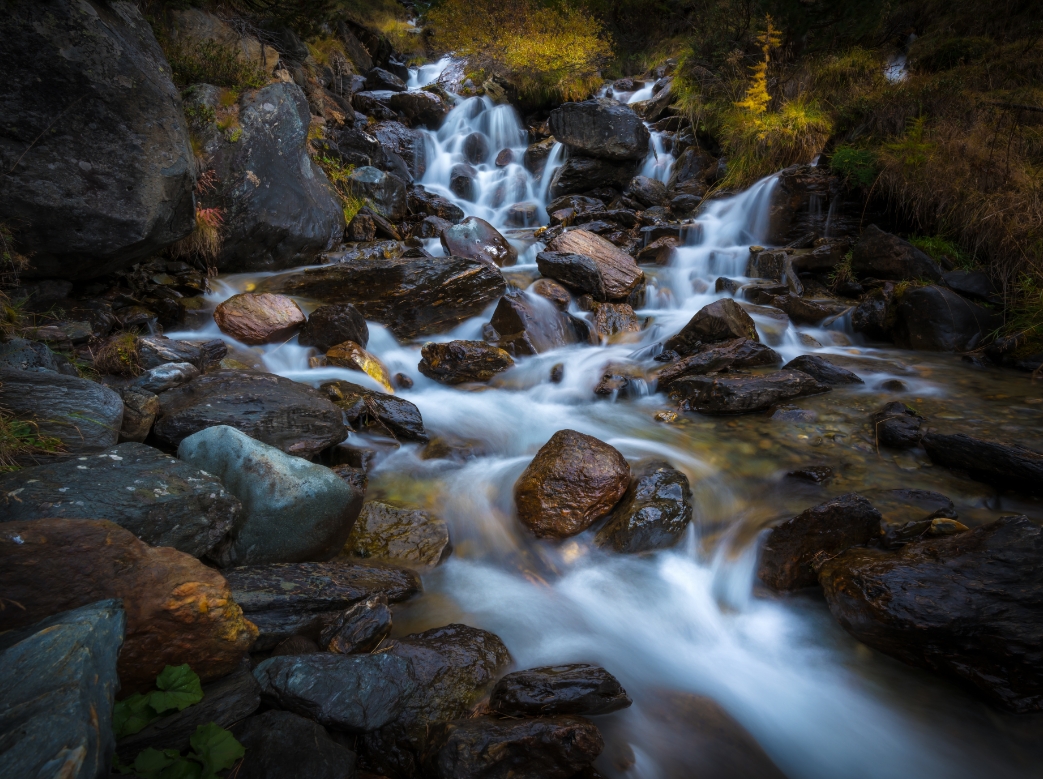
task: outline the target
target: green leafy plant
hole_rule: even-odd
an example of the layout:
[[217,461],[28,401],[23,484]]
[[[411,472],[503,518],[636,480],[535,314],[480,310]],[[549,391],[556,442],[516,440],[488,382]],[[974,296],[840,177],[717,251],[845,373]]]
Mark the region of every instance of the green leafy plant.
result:
[[122,701],[116,703],[113,713],[113,729],[117,739],[137,733],[152,721],[165,713],[175,710],[180,711],[202,700],[203,694],[199,677],[190,668],[188,664],[178,666],[166,666],[156,679],[156,689],[144,694],[138,692]]
[[954,265],[966,269],[974,268],[974,260],[955,243],[940,235],[933,236],[911,236],[909,242],[936,260],[947,259]]
[[159,750],[152,748],[145,749],[136,758],[131,768],[117,764],[117,770],[122,774],[133,774],[141,779],[217,779],[220,773],[233,767],[245,754],[245,749],[230,732],[213,723],[198,726],[190,741],[191,751],[184,755],[173,749]]
[[880,170],[876,155],[872,150],[843,145],[835,149],[830,160],[830,168],[844,179],[849,186],[869,187],[875,182]]
[[263,68],[259,64],[245,59],[237,46],[213,40],[196,41],[188,40],[170,40],[161,36],[160,42],[170,63],[173,81],[180,88],[202,83],[206,83],[238,90],[259,88],[268,83],[269,79]]

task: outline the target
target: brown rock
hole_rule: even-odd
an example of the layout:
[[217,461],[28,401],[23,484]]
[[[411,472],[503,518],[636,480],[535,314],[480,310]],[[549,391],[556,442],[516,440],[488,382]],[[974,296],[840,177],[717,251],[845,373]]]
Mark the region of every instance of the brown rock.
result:
[[214,312],[214,318],[222,332],[246,344],[255,345],[288,339],[305,324],[305,316],[295,302],[286,296],[267,293],[242,293],[233,296],[217,306]]
[[106,520],[41,519],[3,524],[0,528],[0,588],[8,607],[0,611],[0,631],[28,625],[50,615],[108,598],[122,598],[127,617],[126,637],[119,657],[119,672],[123,694],[149,688],[166,665],[188,664],[206,681],[232,673],[257,634],[257,628],[245,619],[222,575],[188,555],[169,547],[150,548],[128,531]]
[[746,338],[739,338],[715,344],[707,344],[700,347],[692,354],[674,363],[670,363],[656,374],[659,389],[664,389],[672,382],[685,376],[714,373],[735,368],[748,368],[778,364],[781,360],[781,356],[769,347]]
[[449,552],[449,529],[444,521],[421,510],[399,508],[375,501],[365,503],[345,546],[345,551],[355,557],[376,559],[430,567],[438,565]]
[[548,300],[560,311],[566,311],[571,303],[572,297],[568,290],[561,284],[551,279],[541,278],[532,284],[528,290]]
[[830,387],[798,370],[779,370],[771,373],[751,375],[727,374],[719,376],[687,375],[673,381],[669,387],[670,397],[678,402],[682,402],[686,409],[708,414],[742,414],[765,410],[782,401],[830,391]]
[[578,229],[566,232],[551,241],[548,248],[554,252],[583,255],[592,259],[598,266],[606,298],[610,300],[626,298],[639,284],[644,279],[644,274],[632,257],[621,250],[608,241],[593,233]]
[[663,343],[666,349],[675,351],[682,355],[690,354],[699,343],[713,343],[738,338],[745,338],[759,342],[756,326],[752,319],[740,305],[730,298],[724,298],[708,305],[695,314],[683,329]]
[[580,533],[599,519],[609,514],[624,494],[630,482],[630,469],[628,463],[616,449],[593,437],[568,429],[559,431],[543,446],[515,484],[514,495],[520,520],[539,537],[564,538]]
[[653,241],[639,251],[637,257],[638,263],[653,263],[659,266],[665,266],[669,264],[673,257],[679,244],[679,239],[673,236],[664,236]]
[[445,384],[458,384],[468,382],[485,382],[514,365],[514,361],[506,351],[479,341],[469,341],[459,340],[446,343],[428,343],[421,349],[422,359],[418,366],[421,373],[428,377]]
[[633,308],[629,304],[623,303],[600,303],[594,302],[592,306],[594,330],[599,337],[607,339],[619,333],[640,331],[641,327]]
[[365,373],[384,387],[389,394],[394,393],[389,372],[380,360],[357,344],[351,341],[346,341],[330,348],[326,354],[327,364],[347,368]]

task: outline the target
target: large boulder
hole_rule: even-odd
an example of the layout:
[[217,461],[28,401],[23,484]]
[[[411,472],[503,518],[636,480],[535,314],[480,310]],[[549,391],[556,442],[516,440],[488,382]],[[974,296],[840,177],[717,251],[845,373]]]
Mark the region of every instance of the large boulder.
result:
[[260,285],[266,290],[311,298],[326,303],[351,303],[368,319],[386,325],[398,338],[411,338],[422,335],[444,332],[465,319],[476,316],[505,292],[506,284],[499,270],[485,262],[459,257],[385,257],[381,255],[345,263],[339,263],[272,278]]
[[195,165],[179,95],[170,78],[170,69],[146,19],[133,3],[55,0],[44,3],[22,3],[6,8],[0,20],[0,45],[9,61],[0,101],[0,115],[6,117],[0,137],[0,165],[4,172],[4,185],[0,189],[0,221],[15,227],[20,245],[31,261],[26,276],[84,279],[105,275],[159,251],[195,230],[194,200]]
[[221,331],[244,344],[257,345],[288,340],[305,324],[305,316],[293,300],[285,296],[266,293],[240,293],[229,298],[218,305],[214,312],[214,319]]
[[[423,176],[426,170],[426,162],[424,136],[420,131],[411,129],[396,121],[384,121],[373,125],[368,128],[380,143],[385,154],[394,154],[401,158],[403,164],[408,171],[411,177],[418,179]],[[387,170],[393,170],[390,166],[380,165]]]
[[831,612],[844,628],[865,644],[910,664],[925,667],[956,678],[1000,706],[1020,713],[1043,710],[1043,570],[1039,564],[1043,551],[1043,528],[1023,516],[1010,516],[971,531],[910,544],[893,553],[872,549],[854,548],[825,562],[818,576]]
[[624,495],[631,480],[630,468],[624,457],[613,447],[591,436],[567,429],[556,432],[538,452],[514,485],[514,497],[520,520],[538,537],[565,538],[581,532],[610,512]]
[[161,409],[154,427],[154,435],[165,446],[176,447],[188,436],[210,427],[228,425],[258,440],[295,455],[310,456],[347,438],[347,430],[341,410],[312,388],[272,374],[243,370],[220,370],[202,376],[184,385],[160,395]]
[[382,592],[391,603],[407,600],[421,590],[420,576],[410,570],[390,566],[343,560],[321,563],[278,564],[240,567],[223,571],[234,598],[260,632],[252,651],[263,651],[272,648],[290,636],[299,634],[317,638],[324,627],[339,617],[345,609]]
[[371,167],[365,167],[355,170],[349,177],[348,184],[352,193],[381,216],[392,221],[398,221],[406,215],[406,197],[405,184],[396,176]]
[[587,262],[581,271],[572,260],[560,262],[548,262],[546,257],[539,271],[563,283],[593,295],[596,300],[615,300],[627,298],[644,279],[644,274],[632,257],[605,239],[585,230],[577,229],[567,231],[551,241],[548,247],[552,252],[569,257],[580,255],[590,259],[596,268],[596,274],[592,273]]
[[517,260],[517,251],[494,227],[484,220],[476,217],[468,217],[461,222],[444,230],[440,237],[442,246],[448,255],[470,258],[487,262],[500,267],[514,265]]
[[587,192],[606,187],[621,189],[632,179],[639,163],[632,161],[616,161],[571,155],[565,162],[553,172],[549,187],[549,195],[553,198]]
[[412,91],[394,94],[388,102],[389,106],[403,116],[412,124],[434,129],[438,126],[448,113],[449,108],[439,95],[425,91]]
[[911,349],[952,352],[967,352],[983,344],[988,337],[1002,325],[1003,319],[1000,312],[987,309],[966,299],[943,286],[931,285],[907,290],[899,297],[895,312],[895,321],[891,329],[891,335],[898,346]]
[[321,306],[312,312],[298,337],[298,343],[303,346],[313,346],[324,353],[336,345],[349,341],[354,342],[365,350],[369,339],[369,330],[364,316],[353,306],[349,304]]
[[345,227],[343,209],[325,174],[306,152],[311,115],[306,96],[295,83],[276,83],[255,91],[244,91],[239,100],[239,130],[237,140],[222,139],[212,158],[218,184],[214,198],[224,209],[221,249],[216,263],[224,271],[269,271],[310,264],[340,238]]
[[210,555],[223,567],[285,562],[301,562],[331,559],[340,551],[348,537],[362,506],[363,494],[328,468],[288,454],[254,439],[231,427],[220,425],[203,430],[184,439],[178,447],[178,458],[216,476],[242,504],[242,511],[233,523],[227,539]]
[[1043,454],[1014,444],[977,439],[964,434],[944,434],[931,432],[922,437],[922,443],[933,461],[946,467],[967,472],[975,479],[1002,488],[1034,495],[1043,495]]
[[893,235],[880,230],[876,225],[870,225],[865,230],[853,250],[851,265],[852,270],[859,275],[882,279],[914,281],[924,279],[934,282],[941,282],[943,274],[942,270],[934,260],[911,244]]
[[0,773],[5,777],[67,777],[71,779],[90,779],[109,774],[115,744],[112,733],[112,709],[119,686],[116,661],[123,641],[126,617],[118,600],[102,600],[43,619],[30,626],[0,635]]
[[565,103],[550,113],[549,128],[552,135],[574,151],[587,156],[613,160],[643,160],[649,148],[650,133],[639,116],[630,107],[605,99],[596,99],[577,103]]
[[117,392],[98,383],[74,376],[48,372],[0,369],[0,407],[17,419],[33,422],[39,438],[55,438],[60,441],[65,452],[72,454],[86,454],[100,451],[115,446],[122,426],[123,401]]
[[375,732],[361,737],[361,751],[366,767],[372,772],[391,777],[421,777],[421,764],[429,742],[429,728],[436,723],[468,716],[486,688],[510,662],[510,655],[501,640],[492,633],[460,624],[453,624],[393,640],[384,652],[409,661],[416,689],[395,721]]
[[329,399],[343,410],[349,423],[359,432],[370,432],[388,435],[399,440],[427,442],[428,438],[419,409],[408,400],[365,388],[342,379],[322,384],[319,388]]
[[695,348],[691,354],[665,366],[656,373],[657,385],[658,389],[666,389],[674,381],[685,376],[702,375],[730,370],[776,365],[781,362],[781,357],[769,347],[751,339],[743,337],[720,342],[703,344]]
[[0,610],[0,631],[21,627],[60,612],[108,598],[122,598],[127,615],[126,638],[119,656],[119,673],[122,691],[128,693],[151,688],[164,666],[188,663],[205,682],[232,673],[257,634],[257,629],[247,620],[233,598],[224,577],[193,558],[170,547],[150,547],[112,522],[68,519],[41,519],[0,524],[0,591],[22,607]]
[[602,667],[582,663],[558,666],[542,667],[509,673],[499,680],[491,693],[489,706],[496,713],[510,717],[527,717],[549,715],[598,715],[610,713],[630,706],[632,702],[617,679]]
[[739,338],[745,338],[756,342],[760,340],[753,320],[740,305],[730,298],[722,298],[700,309],[682,329],[664,342],[664,348],[684,355],[691,354],[699,344],[714,343]]
[[618,552],[634,553],[669,547],[678,542],[693,517],[692,495],[687,475],[663,462],[653,462],[645,465],[634,474],[627,491],[607,522],[598,532],[595,538],[597,544],[610,547]]
[[450,540],[448,527],[444,520],[417,509],[403,509],[372,500],[364,505],[357,522],[346,543],[345,550],[352,556],[365,559],[384,560],[427,568],[436,567],[450,552]]
[[260,715],[248,718],[232,731],[247,752],[235,771],[235,779],[284,779],[295,776],[311,779],[356,779],[356,755],[351,749],[334,740],[320,724],[287,711],[269,710]]
[[483,779],[487,777],[510,777],[514,779],[566,779],[583,774],[582,770],[590,766],[605,746],[597,726],[581,718],[564,716],[517,720],[505,720],[487,716],[438,723],[430,729],[424,762],[424,775],[433,779]]
[[683,403],[690,410],[708,414],[742,414],[765,410],[782,401],[829,391],[830,387],[798,370],[779,370],[768,374],[725,376],[685,376],[671,383],[669,390],[670,396]]
[[420,373],[443,384],[457,384],[471,382],[487,382],[494,376],[514,366],[514,361],[506,351],[481,341],[470,341],[459,340],[443,343],[427,343],[421,350],[422,359],[418,366]]
[[881,536],[881,515],[866,498],[852,492],[809,509],[771,529],[767,536],[761,554],[758,575],[762,582],[778,592],[816,585],[818,567],[828,559],[854,546],[861,546]]
[[170,546],[198,558],[206,554],[225,536],[240,514],[240,503],[215,476],[141,443],[123,443],[101,453],[0,475],[0,522],[53,518],[106,519],[128,530],[150,546]]

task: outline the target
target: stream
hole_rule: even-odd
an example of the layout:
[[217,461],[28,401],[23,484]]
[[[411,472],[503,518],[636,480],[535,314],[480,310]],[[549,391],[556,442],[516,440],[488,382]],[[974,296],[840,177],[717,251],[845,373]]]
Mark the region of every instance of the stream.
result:
[[[886,490],[915,488],[938,491],[954,500],[961,521],[973,527],[1013,513],[1041,514],[1038,504],[1019,503],[931,464],[922,450],[878,452],[867,418],[890,399],[909,403],[932,422],[974,435],[992,433],[1038,449],[1043,441],[1043,387],[1014,372],[975,369],[957,357],[867,344],[843,316],[826,327],[797,327],[766,312],[754,315],[760,337],[788,360],[805,353],[829,354],[866,381],[800,400],[793,420],[757,415],[718,418],[684,413],[664,423],[655,416],[673,407],[662,393],[627,399],[597,399],[593,391],[607,362],[654,368],[654,345],[681,328],[701,307],[726,294],[713,292],[717,277],[743,278],[750,245],[764,243],[773,176],[732,197],[710,201],[697,215],[669,267],[643,266],[649,281],[641,333],[625,333],[602,346],[569,346],[518,360],[516,366],[479,389],[448,388],[418,372],[421,343],[398,343],[388,330],[371,322],[368,350],[415,384],[397,392],[418,406],[430,435],[447,443],[449,455],[432,457],[420,445],[387,446],[369,474],[368,498],[427,509],[449,522],[454,554],[424,579],[424,594],[395,610],[395,636],[459,621],[493,631],[505,641],[518,668],[577,662],[598,663],[620,679],[635,705],[597,720],[607,746],[596,767],[606,776],[633,779],[730,775],[708,761],[686,718],[686,695],[710,696],[738,720],[791,779],[1026,777],[1043,762],[1039,717],[1003,715],[941,678],[903,665],[856,642],[833,619],[818,592],[778,598],[756,585],[757,537],[770,523],[847,492],[861,492],[886,514]],[[561,428],[572,428],[612,444],[632,462],[648,456],[666,460],[689,476],[696,512],[682,543],[670,550],[630,557],[595,548],[592,530],[562,542],[538,541],[523,529],[514,511],[512,486],[539,447]],[[427,168],[419,183],[498,227],[519,250],[518,265],[503,270],[508,282],[522,288],[536,278],[534,229],[507,226],[507,210],[517,201],[535,203],[543,225],[552,170],[564,161],[564,148],[556,146],[539,181],[519,163],[529,139],[513,108],[478,97],[460,100],[438,131],[426,132]],[[212,319],[212,308],[235,293],[254,290],[264,273],[214,278],[206,303],[173,338],[223,338],[237,361],[314,385],[336,378],[381,389],[364,374],[335,367],[308,368],[314,351],[295,342],[251,348],[223,336]],[[478,169],[478,201],[461,202],[448,187],[449,169],[460,159],[462,141],[472,131],[485,134],[492,154]],[[655,132],[643,172],[665,182],[673,160]],[[479,339],[494,306],[483,314],[429,340]],[[830,465],[837,475],[823,485],[797,480],[786,473],[811,465]],[[411,89],[434,82],[448,62],[413,69]],[[507,147],[516,161],[500,169],[491,160]],[[565,365],[561,383],[548,380],[552,365]],[[499,183],[507,184],[511,196],[498,203],[494,193]],[[433,254],[443,253],[435,239],[425,247]],[[904,390],[880,386],[897,379]],[[317,303],[296,299],[306,312]]]

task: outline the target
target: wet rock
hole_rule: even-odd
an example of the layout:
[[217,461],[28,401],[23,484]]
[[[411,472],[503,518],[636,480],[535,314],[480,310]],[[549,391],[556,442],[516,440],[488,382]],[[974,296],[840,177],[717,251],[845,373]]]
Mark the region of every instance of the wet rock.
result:
[[268,294],[240,293],[217,305],[213,316],[221,331],[245,344],[256,345],[285,340],[292,336],[305,322],[304,314],[293,300],[285,296]]
[[510,149],[506,148],[499,151],[495,158],[494,163],[496,167],[503,168],[515,162],[514,152]]
[[227,348],[223,341],[194,342],[173,340],[160,336],[139,337],[136,342],[139,361],[142,369],[147,370],[166,364],[187,362],[192,364],[202,372],[221,361],[227,355]]
[[155,449],[138,443],[124,443],[103,452],[0,475],[0,522],[21,521],[48,518],[106,519],[114,522],[152,546],[172,547],[195,557],[202,557],[218,543],[233,525],[241,510],[240,502],[226,491],[217,478]]
[[853,330],[875,340],[889,340],[889,330],[894,320],[894,285],[886,282],[883,287],[874,289],[865,294],[852,313],[851,321]]
[[790,293],[778,296],[769,302],[773,305],[786,313],[792,321],[798,324],[816,324],[829,317],[834,316],[846,310],[847,306],[838,306],[816,301]]
[[550,276],[567,285],[580,282],[594,290],[579,288],[598,299],[611,300],[624,299],[634,291],[644,279],[644,274],[632,257],[601,237],[587,231],[578,229],[565,232],[548,244],[549,251],[568,257],[580,255],[593,261],[601,280],[600,285],[594,282],[588,267],[583,263],[581,268],[574,260],[552,262],[544,261],[550,272],[558,272],[560,276]]
[[330,348],[324,356],[327,364],[359,371],[367,375],[389,392],[393,392],[390,375],[386,368],[380,360],[354,342],[347,341]]
[[447,229],[440,236],[442,246],[448,255],[479,260],[498,266],[513,266],[517,260],[517,252],[501,234],[486,221],[476,217],[469,217],[458,224]]
[[923,434],[920,430],[923,420],[921,416],[900,402],[889,402],[879,411],[874,413],[871,418],[874,432],[877,442],[882,445],[898,449],[907,449],[918,445]]
[[572,150],[584,155],[612,160],[642,160],[647,153],[650,135],[641,118],[629,107],[609,100],[589,100],[581,103],[565,103],[551,112],[549,119],[549,128],[553,136]]
[[417,225],[412,232],[412,237],[421,238],[439,238],[444,231],[452,226],[451,222],[436,216],[427,216]]
[[552,383],[561,383],[564,377],[564,364],[558,363],[551,367],[549,378]]
[[118,439],[120,443],[129,442],[143,443],[151,432],[155,418],[159,412],[160,406],[158,397],[153,393],[137,387],[128,387],[117,390],[124,403],[124,412]]
[[491,717],[479,717],[440,723],[432,727],[424,760],[424,775],[439,779],[478,779],[482,777],[501,776],[516,779],[565,779],[576,776],[585,767],[589,767],[604,748],[604,742],[596,726],[578,717],[559,716],[515,721],[507,721]]
[[213,722],[223,728],[228,728],[254,713],[260,705],[260,688],[249,668],[241,668],[231,674],[208,684],[203,687],[203,700],[181,711],[172,712],[150,723],[137,733],[120,740],[116,747],[117,754],[124,763],[131,764],[139,753],[147,748],[187,751],[190,746],[190,740],[197,727]]
[[[634,553],[670,547],[680,539],[693,516],[692,494],[687,476],[663,461],[644,465],[634,473],[627,491],[607,522],[597,533],[594,542],[601,546],[608,546],[618,552]],[[570,713],[597,713],[575,711]]]
[[273,657],[261,662],[253,672],[260,685],[262,698],[268,704],[308,718],[333,729],[356,734],[371,732],[393,721],[402,710],[406,701],[416,689],[409,661],[387,652],[379,654],[349,655],[326,653]]
[[704,189],[703,182],[707,175],[716,168],[717,161],[704,151],[696,147],[690,147],[682,152],[677,158],[671,170],[671,175],[667,186],[672,190],[682,189],[689,190],[694,187],[696,191],[690,194],[697,195],[702,194],[697,190]]
[[348,341],[354,342],[364,348],[368,345],[369,331],[364,316],[353,306],[349,304],[321,306],[311,313],[298,338],[298,343],[303,346],[312,346],[325,353],[335,345]]
[[606,714],[629,707],[632,702],[616,678],[602,667],[582,663],[578,664],[533,668],[508,674],[497,682],[491,694],[489,705],[494,712],[511,717],[534,717],[552,715],[593,715]]
[[643,373],[639,367],[631,364],[616,362],[610,362],[603,368],[600,380],[594,389],[595,396],[616,399],[623,399],[640,396],[645,385]]
[[601,188],[622,189],[636,172],[637,163],[630,161],[618,162],[604,159],[576,156],[571,156],[554,173],[549,186],[549,195],[554,198],[572,194],[586,193]]
[[0,101],[0,115],[8,117],[0,147],[0,164],[5,173],[0,199],[0,220],[16,227],[18,239],[31,264],[22,277],[85,279],[101,276],[155,253],[191,233],[195,226],[193,195],[196,169],[178,93],[169,76],[169,67],[148,23],[136,7],[62,1],[44,5],[33,3],[7,9],[0,21],[0,39],[9,64]]
[[235,779],[282,779],[298,776],[314,779],[356,779],[356,755],[347,747],[332,739],[324,728],[316,722],[288,711],[270,710],[263,714],[247,719],[234,729],[234,735],[246,750],[244,758],[235,770]]
[[852,549],[826,562],[818,575],[831,612],[842,626],[863,643],[905,662],[946,674],[973,688],[995,704],[1020,713],[1043,709],[1043,622],[1040,617],[1043,594],[1043,572],[1037,564],[1043,551],[1043,529],[1025,517],[1011,516],[969,532],[907,545],[893,554],[871,549]]
[[393,640],[385,652],[409,662],[416,689],[395,722],[361,738],[361,751],[365,765],[370,771],[392,777],[420,776],[421,762],[429,741],[429,725],[468,716],[486,687],[510,663],[510,655],[500,639],[492,633],[463,625],[453,624]]
[[989,310],[969,301],[946,288],[932,285],[908,290],[897,301],[895,322],[891,332],[896,344],[904,348],[935,351],[958,352],[970,351],[983,343],[1003,323],[1000,312]]
[[562,285],[549,278],[539,279],[530,286],[529,291],[546,299],[552,303],[559,311],[567,311],[567,310],[572,301],[572,297],[568,290]]
[[811,376],[823,384],[831,386],[837,386],[849,384],[861,384],[865,382],[852,372],[835,365],[826,359],[816,355],[802,355],[785,364],[784,369],[798,370]]
[[662,206],[668,199],[666,185],[659,181],[640,175],[633,178],[626,187],[624,194],[646,207]]
[[299,634],[318,637],[323,627],[337,618],[348,608],[381,592],[393,603],[406,600],[421,591],[420,577],[413,571],[396,567],[343,560],[329,562],[261,565],[229,569],[224,572],[236,601],[259,630],[259,635],[251,650],[256,652],[270,649],[286,638]]
[[1043,495],[1043,454],[1017,445],[978,439],[962,434],[949,435],[929,432],[921,441],[933,462],[949,468],[965,471],[974,478],[997,487],[1035,495]]
[[419,411],[415,405],[405,399],[371,390],[342,380],[324,383],[320,388],[328,398],[345,412],[349,423],[358,431],[386,431],[399,440],[427,442],[428,436]]
[[313,388],[272,374],[245,370],[219,370],[201,376],[185,385],[163,393],[160,397],[161,410],[153,429],[157,440],[167,447],[176,447],[188,436],[210,427],[227,424],[260,441],[294,455],[311,456],[344,439],[348,433],[340,410]]
[[412,91],[393,95],[389,101],[390,107],[405,117],[414,126],[422,126],[435,130],[449,112],[449,107],[439,95],[424,91]]
[[508,226],[519,227],[533,227],[539,225],[539,206],[531,202],[522,202],[513,204],[508,208],[505,219]]
[[786,473],[787,477],[818,484],[823,483],[832,478],[834,474],[834,470],[831,466],[819,465],[814,465]]
[[601,339],[608,339],[615,335],[622,333],[640,331],[641,327],[636,315],[631,306],[625,303],[594,303],[591,308],[593,315],[592,328],[597,337]]
[[16,419],[33,421],[40,437],[52,437],[60,440],[66,452],[70,454],[87,454],[109,448],[116,444],[122,423],[123,403],[118,393],[100,384],[78,377],[49,372],[0,369],[0,406]]
[[944,274],[942,278],[944,285],[963,296],[974,299],[985,301],[993,300],[1000,293],[995,284],[989,276],[983,272],[979,271],[953,270]]
[[387,596],[383,593],[378,593],[356,604],[335,617],[321,632],[319,638],[319,645],[323,650],[341,654],[368,653],[375,649],[391,630],[392,624],[392,616],[388,605]]
[[399,222],[406,214],[406,193],[405,184],[396,176],[379,170],[373,167],[363,167],[355,170],[349,177],[348,185],[351,192],[377,213],[393,222]]
[[396,93],[389,90],[366,90],[352,93],[351,104],[355,111],[377,120],[396,120],[400,117],[390,106],[390,102]]
[[580,254],[545,251],[537,254],[537,265],[541,274],[549,279],[553,279],[582,294],[589,294],[597,300],[606,301],[604,282],[597,262],[593,258]]
[[[376,137],[385,153],[391,153],[399,157],[412,178],[421,178],[426,171],[427,162],[423,134],[418,130],[411,129],[397,121],[383,121],[369,127],[370,131]],[[392,108],[397,104],[403,106],[403,111],[411,120],[420,124],[427,124],[430,118],[440,111],[444,114],[444,105],[436,96],[419,93],[412,93],[391,98]],[[388,165],[380,165],[381,168],[394,173],[394,169]],[[425,97],[413,97],[420,94]],[[407,206],[410,199],[407,194]]]
[[782,401],[829,391],[829,387],[800,371],[780,370],[772,373],[756,375],[714,377],[710,376],[686,376],[672,382],[669,391],[671,397],[684,402],[689,409],[708,414],[741,414],[765,410]]
[[851,266],[853,271],[861,276],[867,276],[884,279],[915,281],[921,279],[927,279],[933,282],[940,282],[943,274],[941,269],[934,260],[911,244],[891,234],[884,232],[874,225],[870,225],[865,230],[853,250]]
[[904,392],[908,389],[905,383],[896,379],[892,379],[881,382],[880,389],[890,392]]
[[0,524],[0,591],[23,608],[0,611],[0,631],[18,628],[63,611],[108,598],[122,598],[127,615],[126,637],[119,656],[119,675],[123,693],[152,688],[156,676],[167,665],[189,664],[206,682],[233,671],[258,632],[243,616],[221,575],[189,556],[169,547],[149,547],[112,522],[69,519],[40,519]]
[[242,512],[235,518],[227,539],[210,555],[223,567],[285,562],[299,562],[330,559],[339,552],[351,531],[362,505],[363,494],[325,467],[291,455],[258,441],[231,427],[220,425],[203,430],[184,439],[178,447],[178,456],[182,460],[215,475],[242,504]]
[[190,363],[168,363],[148,370],[140,376],[133,382],[132,387],[153,394],[158,394],[187,383],[200,375],[199,369]]
[[444,332],[465,319],[476,316],[505,292],[506,284],[498,269],[482,261],[458,257],[381,257],[311,269],[271,279],[265,285],[271,290],[332,303],[352,303],[368,320],[385,324],[397,338],[411,338],[421,335]]
[[677,97],[672,88],[673,78],[660,79],[655,86],[654,96],[650,99],[635,103],[632,108],[648,122],[656,122],[662,118]]
[[477,170],[471,165],[464,163],[460,163],[453,166],[450,170],[449,189],[461,199],[470,202],[477,201],[479,192],[477,182]]
[[541,448],[514,485],[514,497],[520,520],[538,537],[564,538],[577,534],[608,514],[624,495],[631,480],[629,464],[617,450],[596,438],[571,430],[560,430]]
[[674,351],[683,356],[689,354],[701,343],[714,343],[739,338],[760,342],[753,319],[733,299],[720,299],[704,307],[676,334],[664,342],[665,349]]
[[668,364],[657,372],[658,388],[663,389],[668,388],[673,381],[685,376],[702,375],[737,369],[741,369],[772,365],[777,365],[782,361],[780,356],[769,347],[747,338],[736,338],[716,343],[709,343],[695,347],[693,353],[675,362]]
[[653,263],[660,266],[666,266],[670,264],[675,255],[679,240],[674,236],[664,236],[653,241],[638,252],[636,260],[640,263]]
[[407,199],[409,211],[414,214],[425,214],[443,219],[454,224],[463,220],[465,215],[462,209],[449,200],[434,193],[428,192],[419,187],[412,187],[409,192]]
[[485,163],[489,155],[489,146],[485,135],[478,132],[472,132],[463,139],[462,150],[463,154],[468,163],[472,165],[479,165]]
[[345,545],[345,552],[358,558],[384,560],[427,568],[437,566],[450,552],[448,527],[444,521],[421,510],[397,508],[384,503],[373,501],[364,505],[358,520]]
[[818,580],[818,569],[823,563],[853,546],[861,546],[881,536],[881,515],[866,498],[852,492],[812,508],[772,528],[768,535],[761,553],[758,575],[763,583],[776,591],[787,591],[815,585]]
[[0,635],[0,731],[4,734],[0,757],[0,776],[13,777],[63,776],[78,779],[108,775],[115,745],[112,733],[112,707],[120,685],[117,676],[117,659],[124,636],[126,617],[119,600],[103,600],[43,619],[27,627]]
[[427,343],[421,350],[422,359],[418,366],[421,373],[430,378],[445,384],[457,384],[469,382],[487,382],[495,375],[508,369],[514,365],[514,361],[506,351],[479,341],[464,341],[460,340],[443,343]]
[[508,293],[503,296],[497,306],[489,323],[498,336],[497,345],[514,356],[538,354],[566,345],[588,340],[585,327],[576,327],[582,324],[569,314],[561,312],[549,302],[524,293]]
[[522,163],[523,167],[531,173],[536,176],[542,175],[547,160],[556,142],[555,138],[547,138],[530,145],[523,154]]
[[384,90],[396,92],[405,92],[406,86],[401,78],[381,68],[377,67],[370,70],[366,73],[365,89],[370,90]]

